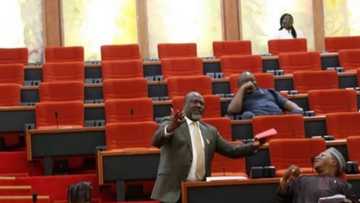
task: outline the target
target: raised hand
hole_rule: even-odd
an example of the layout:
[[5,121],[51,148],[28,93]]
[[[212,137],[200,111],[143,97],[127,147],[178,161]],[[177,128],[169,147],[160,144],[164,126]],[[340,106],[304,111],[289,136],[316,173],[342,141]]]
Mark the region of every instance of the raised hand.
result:
[[167,129],[167,132],[170,133],[171,133],[177,128],[185,121],[185,117],[183,116],[185,116],[184,112],[177,110],[173,110],[175,109],[171,108],[171,121]]

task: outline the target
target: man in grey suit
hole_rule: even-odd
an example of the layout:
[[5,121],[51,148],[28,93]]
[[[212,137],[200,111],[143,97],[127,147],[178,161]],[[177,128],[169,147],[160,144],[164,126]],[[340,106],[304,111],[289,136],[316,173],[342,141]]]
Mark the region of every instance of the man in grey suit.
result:
[[153,139],[153,146],[160,148],[160,160],[157,178],[151,197],[162,202],[175,203],[180,201],[180,190],[182,181],[187,181],[204,180],[211,172],[211,162],[215,152],[234,158],[253,154],[258,148],[260,144],[258,141],[247,144],[230,144],[224,140],[215,127],[200,121],[203,113],[205,104],[202,95],[196,92],[191,92],[186,95],[183,112],[174,112],[170,120],[162,123],[155,133]]

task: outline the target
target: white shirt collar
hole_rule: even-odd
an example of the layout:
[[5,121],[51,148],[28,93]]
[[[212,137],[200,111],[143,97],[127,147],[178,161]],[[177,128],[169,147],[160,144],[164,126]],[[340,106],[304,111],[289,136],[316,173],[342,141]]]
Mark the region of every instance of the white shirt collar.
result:
[[199,121],[194,121],[190,119],[186,116],[185,115],[185,119],[187,123],[189,126],[193,123],[195,123],[199,124]]

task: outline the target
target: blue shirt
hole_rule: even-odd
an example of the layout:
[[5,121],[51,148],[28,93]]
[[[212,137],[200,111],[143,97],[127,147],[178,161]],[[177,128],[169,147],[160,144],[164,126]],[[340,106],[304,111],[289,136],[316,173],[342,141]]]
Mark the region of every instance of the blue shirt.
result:
[[287,99],[274,90],[270,89],[257,88],[256,90],[250,93],[249,94],[245,93],[243,101],[243,105],[242,110],[244,112],[249,111],[255,114],[256,115],[271,115],[282,114]]

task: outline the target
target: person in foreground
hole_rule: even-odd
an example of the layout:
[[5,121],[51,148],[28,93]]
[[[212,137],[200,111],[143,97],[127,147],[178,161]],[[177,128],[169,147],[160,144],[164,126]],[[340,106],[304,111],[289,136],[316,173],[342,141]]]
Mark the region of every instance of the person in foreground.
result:
[[233,98],[228,107],[228,113],[233,114],[241,114],[241,119],[250,119],[258,115],[275,115],[282,114],[284,110],[290,113],[296,113],[303,114],[303,109],[293,102],[282,96],[274,90],[270,89],[266,89],[257,87],[256,80],[255,76],[251,72],[245,71],[239,77],[238,84],[239,88]]
[[[294,165],[290,166],[282,178],[281,177],[278,193],[278,203],[302,203],[335,202],[346,202],[359,203],[355,195],[351,189],[351,185],[342,179],[344,167],[345,167],[345,160],[341,153],[334,148],[329,148],[314,158],[313,167],[317,174],[309,176],[302,176],[298,167]],[[335,201],[336,196],[339,200]],[[342,196],[344,200],[340,200]]]
[[259,141],[246,144],[237,144],[229,143],[223,139],[215,127],[201,121],[205,105],[203,96],[197,92],[189,92],[185,97],[185,102],[183,108],[183,112],[173,112],[171,118],[161,124],[153,136],[153,146],[160,148],[160,161],[158,169],[158,174],[152,194],[152,199],[156,199],[162,202],[171,202],[175,203],[180,201],[180,190],[182,181],[201,181],[210,176],[212,159],[215,152],[234,158],[253,154],[257,150],[260,145]]

